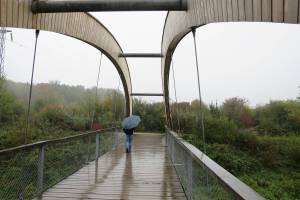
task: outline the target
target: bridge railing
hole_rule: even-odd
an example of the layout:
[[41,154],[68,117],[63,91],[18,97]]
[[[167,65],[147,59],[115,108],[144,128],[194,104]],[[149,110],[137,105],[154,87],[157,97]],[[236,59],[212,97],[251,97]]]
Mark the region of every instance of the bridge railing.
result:
[[88,132],[63,138],[44,141],[8,149],[0,150],[0,199],[32,199],[36,197],[40,197],[44,191],[80,169],[91,161],[96,160],[105,153],[116,147],[119,143],[123,141],[123,136],[118,127],[111,128]]
[[236,199],[260,200],[265,198],[262,197],[252,189],[244,183],[223,168],[198,149],[178,136],[177,134],[166,127],[166,144],[168,152],[184,190],[188,199],[221,199],[219,200]]

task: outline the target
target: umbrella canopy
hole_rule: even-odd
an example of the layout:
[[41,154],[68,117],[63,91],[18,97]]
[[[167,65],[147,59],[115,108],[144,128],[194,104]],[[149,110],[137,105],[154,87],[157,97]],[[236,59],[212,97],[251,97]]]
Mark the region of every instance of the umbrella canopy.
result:
[[139,116],[135,115],[131,115],[131,116],[124,119],[122,123],[122,127],[125,129],[131,129],[137,127],[141,121],[141,118]]

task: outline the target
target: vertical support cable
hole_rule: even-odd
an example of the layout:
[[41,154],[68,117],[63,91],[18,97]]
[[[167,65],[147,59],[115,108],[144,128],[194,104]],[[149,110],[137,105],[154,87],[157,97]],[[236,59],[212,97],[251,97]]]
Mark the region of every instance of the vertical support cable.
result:
[[177,95],[177,91],[175,77],[174,66],[173,59],[172,57],[171,65],[173,77],[174,93],[175,94],[176,108],[177,106],[176,111],[177,119],[178,129],[178,133],[180,133],[180,129],[181,129],[180,125],[179,114],[179,108]]
[[32,69],[31,78],[30,90],[29,95],[27,111],[26,121],[26,125],[24,139],[24,143],[27,144],[27,139],[29,123],[30,119],[29,120],[30,116],[30,111],[31,103],[32,93],[33,81],[35,65],[36,54],[38,39],[39,34],[40,30],[36,30],[35,33],[35,44],[34,53]]
[[200,83],[199,69],[198,56],[197,50],[196,37],[196,30],[195,26],[192,30],[194,42],[195,58],[196,62],[197,76],[198,86],[199,104],[200,104],[201,120],[202,131],[203,147],[204,152],[206,155],[206,143],[205,136],[204,119],[204,111],[202,107],[202,99]]
[[101,51],[100,61],[98,70],[97,81],[95,95],[95,101],[94,108],[92,114],[90,129],[92,129],[94,121],[95,110],[97,105],[98,91],[99,82],[100,74],[101,67],[103,54]]
[[[170,130],[174,130],[173,116],[173,112],[172,107],[173,106],[169,105],[170,115],[169,127],[172,129]],[[168,98],[170,99],[168,100],[169,104],[172,104],[171,100],[172,101],[173,101],[169,96]]]
[[[117,122],[118,121],[117,116],[117,96],[120,86],[121,83],[119,78],[117,89],[115,92],[114,97],[114,101],[113,99],[114,104],[114,108],[115,122]],[[115,123],[114,125],[116,125]]]

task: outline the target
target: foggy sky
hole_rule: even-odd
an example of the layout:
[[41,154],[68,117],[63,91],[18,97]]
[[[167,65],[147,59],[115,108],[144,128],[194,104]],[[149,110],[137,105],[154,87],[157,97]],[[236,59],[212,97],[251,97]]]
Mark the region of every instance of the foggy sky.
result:
[[[201,87],[204,101],[208,103],[217,101],[221,103],[227,98],[238,96],[248,99],[251,105],[263,104],[270,100],[287,99],[295,99],[299,92],[300,78],[300,58],[299,54],[300,40],[300,25],[294,25],[258,23],[221,23],[207,25],[197,29],[197,43],[200,69]],[[78,40],[58,34],[41,31],[39,40],[34,83],[45,82],[53,80],[72,85],[83,85],[87,87],[95,86],[100,56],[100,52],[94,48]],[[160,53],[162,34],[166,12],[126,12],[114,13],[106,12],[104,13],[91,13],[109,29],[119,42],[124,52],[131,53]],[[6,61],[5,71],[8,79],[23,82],[29,82],[31,72],[34,43],[34,30],[13,29],[14,42],[10,42],[7,36]],[[178,97],[180,101],[190,101],[198,97],[197,88],[194,48],[192,35],[188,34],[180,43],[173,56]],[[156,58],[130,58],[128,60],[133,86],[133,92],[162,92],[161,77],[161,60]],[[117,72],[112,64],[108,59],[104,58],[101,71],[100,87],[117,88],[120,82]],[[174,99],[173,80],[170,78],[170,90],[171,98]],[[143,98],[148,101],[162,101],[161,97]]]

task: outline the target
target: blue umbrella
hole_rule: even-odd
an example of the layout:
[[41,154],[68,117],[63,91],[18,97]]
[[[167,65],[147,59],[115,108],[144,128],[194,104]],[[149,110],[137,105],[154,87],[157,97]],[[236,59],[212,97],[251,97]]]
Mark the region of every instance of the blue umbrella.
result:
[[141,118],[139,116],[135,115],[131,115],[131,116],[124,119],[122,123],[122,127],[125,129],[131,129],[137,127],[141,121]]

